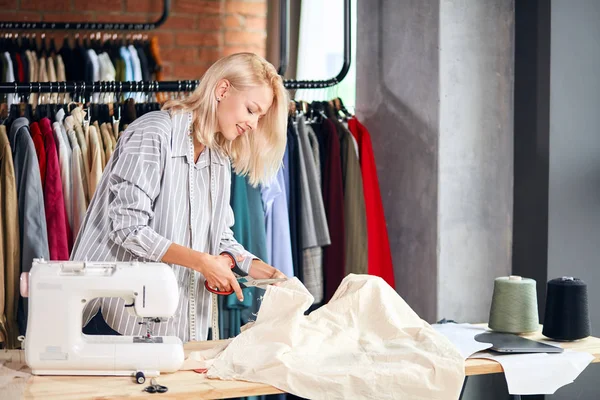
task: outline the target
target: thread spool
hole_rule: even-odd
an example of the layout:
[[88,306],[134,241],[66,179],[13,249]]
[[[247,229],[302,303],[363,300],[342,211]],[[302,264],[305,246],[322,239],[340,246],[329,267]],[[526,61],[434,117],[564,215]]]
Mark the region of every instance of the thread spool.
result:
[[581,279],[570,277],[562,277],[548,281],[547,288],[546,302],[543,333],[546,337],[557,340],[571,341],[588,337],[591,333],[588,303],[587,286]]
[[500,277],[495,279],[494,284],[494,289],[490,311],[489,324],[489,328],[495,331],[509,333],[526,333],[536,331],[539,327],[539,322],[537,306],[536,281],[532,279],[512,275],[508,277]]

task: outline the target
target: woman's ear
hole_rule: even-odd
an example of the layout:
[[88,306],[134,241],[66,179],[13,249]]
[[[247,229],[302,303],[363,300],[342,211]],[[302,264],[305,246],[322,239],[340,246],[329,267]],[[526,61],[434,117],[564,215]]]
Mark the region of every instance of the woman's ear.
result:
[[221,99],[225,97],[231,86],[230,82],[226,79],[222,79],[218,81],[215,92],[216,98]]

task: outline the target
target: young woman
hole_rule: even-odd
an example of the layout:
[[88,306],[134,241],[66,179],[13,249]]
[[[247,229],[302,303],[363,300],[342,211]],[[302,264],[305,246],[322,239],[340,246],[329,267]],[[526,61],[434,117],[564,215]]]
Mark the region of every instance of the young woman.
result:
[[[154,335],[175,335],[186,341],[207,339],[211,313],[211,293],[204,288],[205,279],[211,287],[227,290],[233,289],[241,301],[243,292],[230,268],[230,258],[218,255],[223,251],[229,251],[237,257],[239,266],[255,278],[286,278],[281,272],[258,259],[236,242],[230,228],[235,223],[230,201],[231,164],[236,173],[247,175],[251,184],[268,182],[280,166],[285,149],[288,97],[281,78],[271,64],[254,54],[240,53],[223,58],[210,67],[202,78],[199,87],[188,98],[168,102],[161,111],[149,113],[131,123],[120,138],[90,204],[71,256],[71,260],[108,261],[144,260],[171,264],[179,282],[180,296],[178,309],[174,317],[155,326]],[[84,327],[100,311],[104,320],[113,330],[126,335],[140,335],[145,329],[138,318],[128,313],[122,298],[104,298],[91,301],[83,312]]]

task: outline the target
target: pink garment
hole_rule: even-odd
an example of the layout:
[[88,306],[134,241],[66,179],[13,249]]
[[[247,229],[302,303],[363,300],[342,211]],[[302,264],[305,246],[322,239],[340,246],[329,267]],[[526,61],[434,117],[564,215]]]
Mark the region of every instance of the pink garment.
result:
[[69,260],[69,246],[71,234],[66,215],[65,204],[63,196],[61,176],[56,145],[53,134],[50,119],[44,118],[38,123],[43,136],[46,154],[46,176],[44,184],[44,200],[50,257],[50,260]]

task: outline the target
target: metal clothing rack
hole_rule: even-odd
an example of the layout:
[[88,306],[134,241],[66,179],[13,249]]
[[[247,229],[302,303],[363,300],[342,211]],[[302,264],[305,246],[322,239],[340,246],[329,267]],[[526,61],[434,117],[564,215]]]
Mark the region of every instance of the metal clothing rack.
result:
[[[153,92],[170,92],[193,91],[199,83],[199,79],[179,81],[156,81],[96,82],[60,82],[0,83],[0,93],[10,94],[47,93],[62,93],[83,94],[108,92],[112,93]],[[349,71],[351,59],[351,29],[350,25],[351,17],[351,7],[350,0],[344,0],[344,38],[343,65],[337,76],[324,80],[284,80],[285,87],[289,89],[315,89],[335,86],[343,80]],[[289,56],[288,51],[288,0],[281,0],[281,8],[285,10],[281,12],[281,22],[282,32],[285,37],[280,46],[281,54],[281,61],[279,71],[280,76],[286,70]],[[171,0],[165,0],[165,9],[160,21],[164,21],[168,15],[168,7]],[[62,29],[57,27],[49,27],[45,29]]]
[[126,23],[90,22],[0,22],[0,30],[77,30],[120,31],[144,30],[144,31],[156,29],[166,21],[169,15],[171,0],[163,0],[163,12],[161,16],[156,22],[150,23]]

